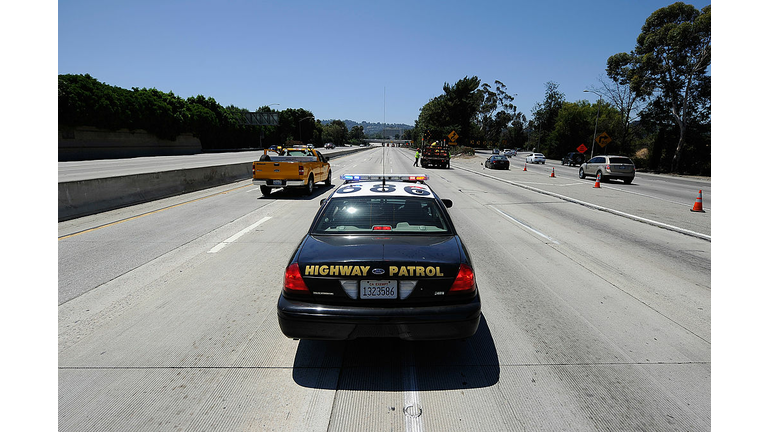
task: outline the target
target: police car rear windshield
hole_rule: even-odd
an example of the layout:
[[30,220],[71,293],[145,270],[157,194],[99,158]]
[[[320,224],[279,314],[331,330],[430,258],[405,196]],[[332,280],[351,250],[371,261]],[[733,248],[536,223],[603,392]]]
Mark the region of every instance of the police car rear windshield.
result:
[[435,200],[415,197],[335,197],[327,204],[312,230],[312,234],[363,234],[367,233],[376,234],[452,234],[450,226]]

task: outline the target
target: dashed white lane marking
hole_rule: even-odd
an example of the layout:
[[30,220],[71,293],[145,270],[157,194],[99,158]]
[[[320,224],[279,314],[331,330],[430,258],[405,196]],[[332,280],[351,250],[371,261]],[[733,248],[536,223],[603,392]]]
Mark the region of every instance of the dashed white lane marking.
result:
[[591,208],[631,219],[640,222],[677,232],[683,234],[695,237],[711,242],[711,236],[668,224],[637,216],[627,213],[583,201],[559,194],[532,187],[528,185],[504,179],[466,168],[457,166],[456,168],[500,181],[539,193],[555,197],[566,201],[576,203]]
[[555,244],[560,244],[556,240],[525,224],[495,207],[493,206],[489,206],[507,218],[533,233],[546,239]]
[[403,363],[403,367],[406,371],[403,376],[404,392],[404,405],[403,412],[405,419],[405,428],[406,432],[424,432],[424,427],[422,413],[422,408],[420,404],[418,386],[416,378],[415,364],[413,360],[413,353],[410,347],[404,354]]
[[225,247],[229,244],[235,242],[237,239],[246,234],[271,218],[267,216],[263,218],[255,223],[233,235],[217,245],[207,252],[210,253],[216,253]]

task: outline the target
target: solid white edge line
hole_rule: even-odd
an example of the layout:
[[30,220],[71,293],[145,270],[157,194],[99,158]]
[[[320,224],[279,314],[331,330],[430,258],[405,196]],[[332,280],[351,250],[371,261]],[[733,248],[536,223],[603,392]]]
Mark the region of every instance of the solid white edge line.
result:
[[539,193],[551,196],[598,210],[603,211],[644,223],[701,239],[711,242],[711,236],[671,225],[633,215],[623,212],[583,201],[555,193],[543,190],[529,186],[493,176],[469,169],[457,166],[456,168],[473,173],[497,180]]
[[267,216],[263,218],[255,223],[233,235],[217,245],[207,252],[210,253],[216,253],[222,249],[230,243],[232,243],[242,236],[254,229],[271,218]]

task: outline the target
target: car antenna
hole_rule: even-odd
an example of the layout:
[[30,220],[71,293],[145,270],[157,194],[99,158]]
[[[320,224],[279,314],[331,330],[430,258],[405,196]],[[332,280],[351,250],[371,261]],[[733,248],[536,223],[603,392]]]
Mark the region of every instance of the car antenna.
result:
[[386,186],[385,173],[384,154],[384,145],[382,145],[382,186]]

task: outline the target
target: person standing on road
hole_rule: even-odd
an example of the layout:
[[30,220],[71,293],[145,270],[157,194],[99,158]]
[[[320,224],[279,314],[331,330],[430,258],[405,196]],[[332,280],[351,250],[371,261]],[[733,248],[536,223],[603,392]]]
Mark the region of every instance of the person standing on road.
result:
[[414,166],[418,167],[418,165],[420,154],[418,148],[416,151],[415,157],[415,161],[413,165]]

